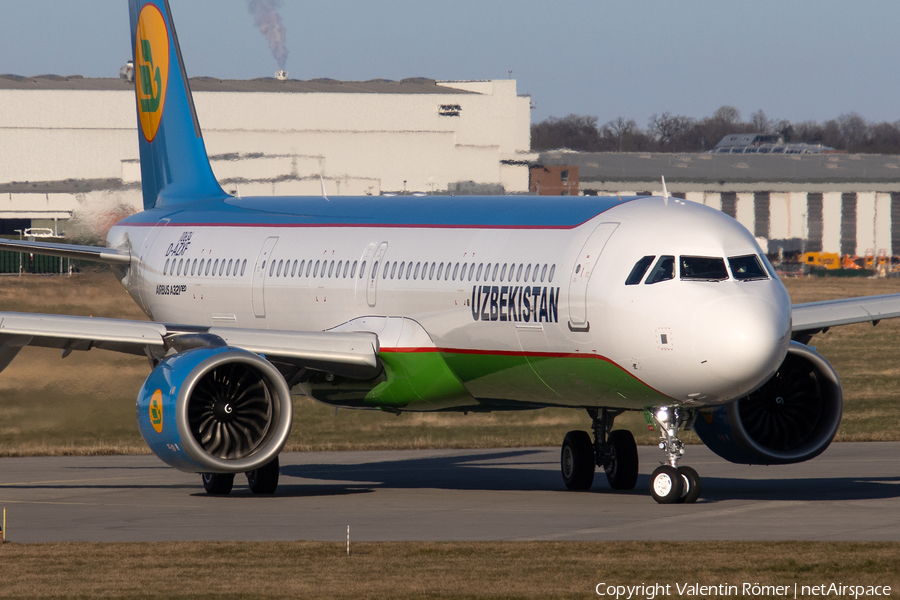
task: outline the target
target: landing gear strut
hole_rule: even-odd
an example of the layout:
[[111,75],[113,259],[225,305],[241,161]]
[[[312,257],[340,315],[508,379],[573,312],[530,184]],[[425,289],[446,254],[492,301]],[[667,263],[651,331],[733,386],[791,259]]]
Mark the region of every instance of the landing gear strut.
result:
[[684,453],[684,444],[678,437],[678,431],[683,425],[686,431],[691,428],[697,415],[696,411],[672,407],[663,407],[656,410],[652,416],[661,437],[659,448],[666,453],[667,463],[654,470],[651,476],[650,491],[653,498],[660,504],[679,503],[693,503],[699,498],[701,491],[701,481],[696,471],[690,467],[678,467],[677,463]]
[[592,486],[596,466],[602,467],[606,474],[608,482],[613,489],[634,489],[637,480],[638,470],[638,459],[637,450],[633,435],[627,430],[612,431],[614,419],[623,411],[614,411],[606,409],[587,409],[592,419],[593,443],[586,431],[572,431],[566,435],[562,445],[561,464],[563,479],[568,490],[587,490]]

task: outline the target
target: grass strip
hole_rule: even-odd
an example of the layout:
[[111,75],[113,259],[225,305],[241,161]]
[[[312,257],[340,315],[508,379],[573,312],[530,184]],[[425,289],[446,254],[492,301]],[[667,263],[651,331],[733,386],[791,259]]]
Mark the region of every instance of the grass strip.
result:
[[[730,597],[783,598],[783,594],[744,594],[744,584],[766,586],[813,586],[835,584],[862,586],[891,586],[893,595],[900,589],[900,543],[796,542],[506,542],[450,543],[415,542],[353,543],[351,556],[347,556],[345,543],[299,542],[235,542],[6,544],[0,548],[2,568],[0,598],[36,597],[51,598],[417,598],[497,599],[502,598],[595,598],[598,583],[616,586],[661,584],[670,586],[667,594],[654,593],[655,597]],[[738,593],[678,593],[676,585],[737,586]],[[810,594],[802,597],[847,597],[847,594]],[[634,598],[648,598],[646,591]]]

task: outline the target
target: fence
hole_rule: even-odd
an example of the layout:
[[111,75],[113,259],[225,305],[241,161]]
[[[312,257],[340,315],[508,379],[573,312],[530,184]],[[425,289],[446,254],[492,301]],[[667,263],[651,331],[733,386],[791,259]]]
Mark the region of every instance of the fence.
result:
[[0,251],[0,273],[19,273],[21,268],[21,272],[27,273],[48,274],[63,274],[69,272],[70,264],[70,259],[9,251]]

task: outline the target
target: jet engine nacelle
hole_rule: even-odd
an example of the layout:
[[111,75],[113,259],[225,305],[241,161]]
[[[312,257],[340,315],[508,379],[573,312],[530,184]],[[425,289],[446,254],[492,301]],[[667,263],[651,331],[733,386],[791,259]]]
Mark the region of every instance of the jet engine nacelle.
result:
[[138,426],[145,441],[154,453],[167,464],[185,472],[220,473],[247,472],[265,465],[277,456],[287,441],[292,421],[292,404],[289,389],[282,375],[271,363],[254,353],[229,347],[191,349],[168,357],[157,366],[145,382],[138,396],[136,408]]
[[741,399],[708,411],[702,411],[694,423],[694,429],[703,442],[718,455],[731,462],[745,464],[786,464],[806,461],[819,455],[829,446],[837,431],[842,415],[842,388],[836,373],[829,363],[813,349],[797,342],[791,342],[786,358],[774,375],[756,391]]

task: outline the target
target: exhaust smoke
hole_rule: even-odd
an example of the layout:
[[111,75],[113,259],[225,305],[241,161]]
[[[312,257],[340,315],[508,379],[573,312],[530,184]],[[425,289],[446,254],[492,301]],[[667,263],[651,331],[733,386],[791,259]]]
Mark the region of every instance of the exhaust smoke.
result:
[[278,13],[278,9],[281,5],[281,0],[248,0],[248,11],[253,15],[255,24],[266,39],[270,49],[279,66],[279,70],[284,71],[288,54],[286,46],[286,30]]

